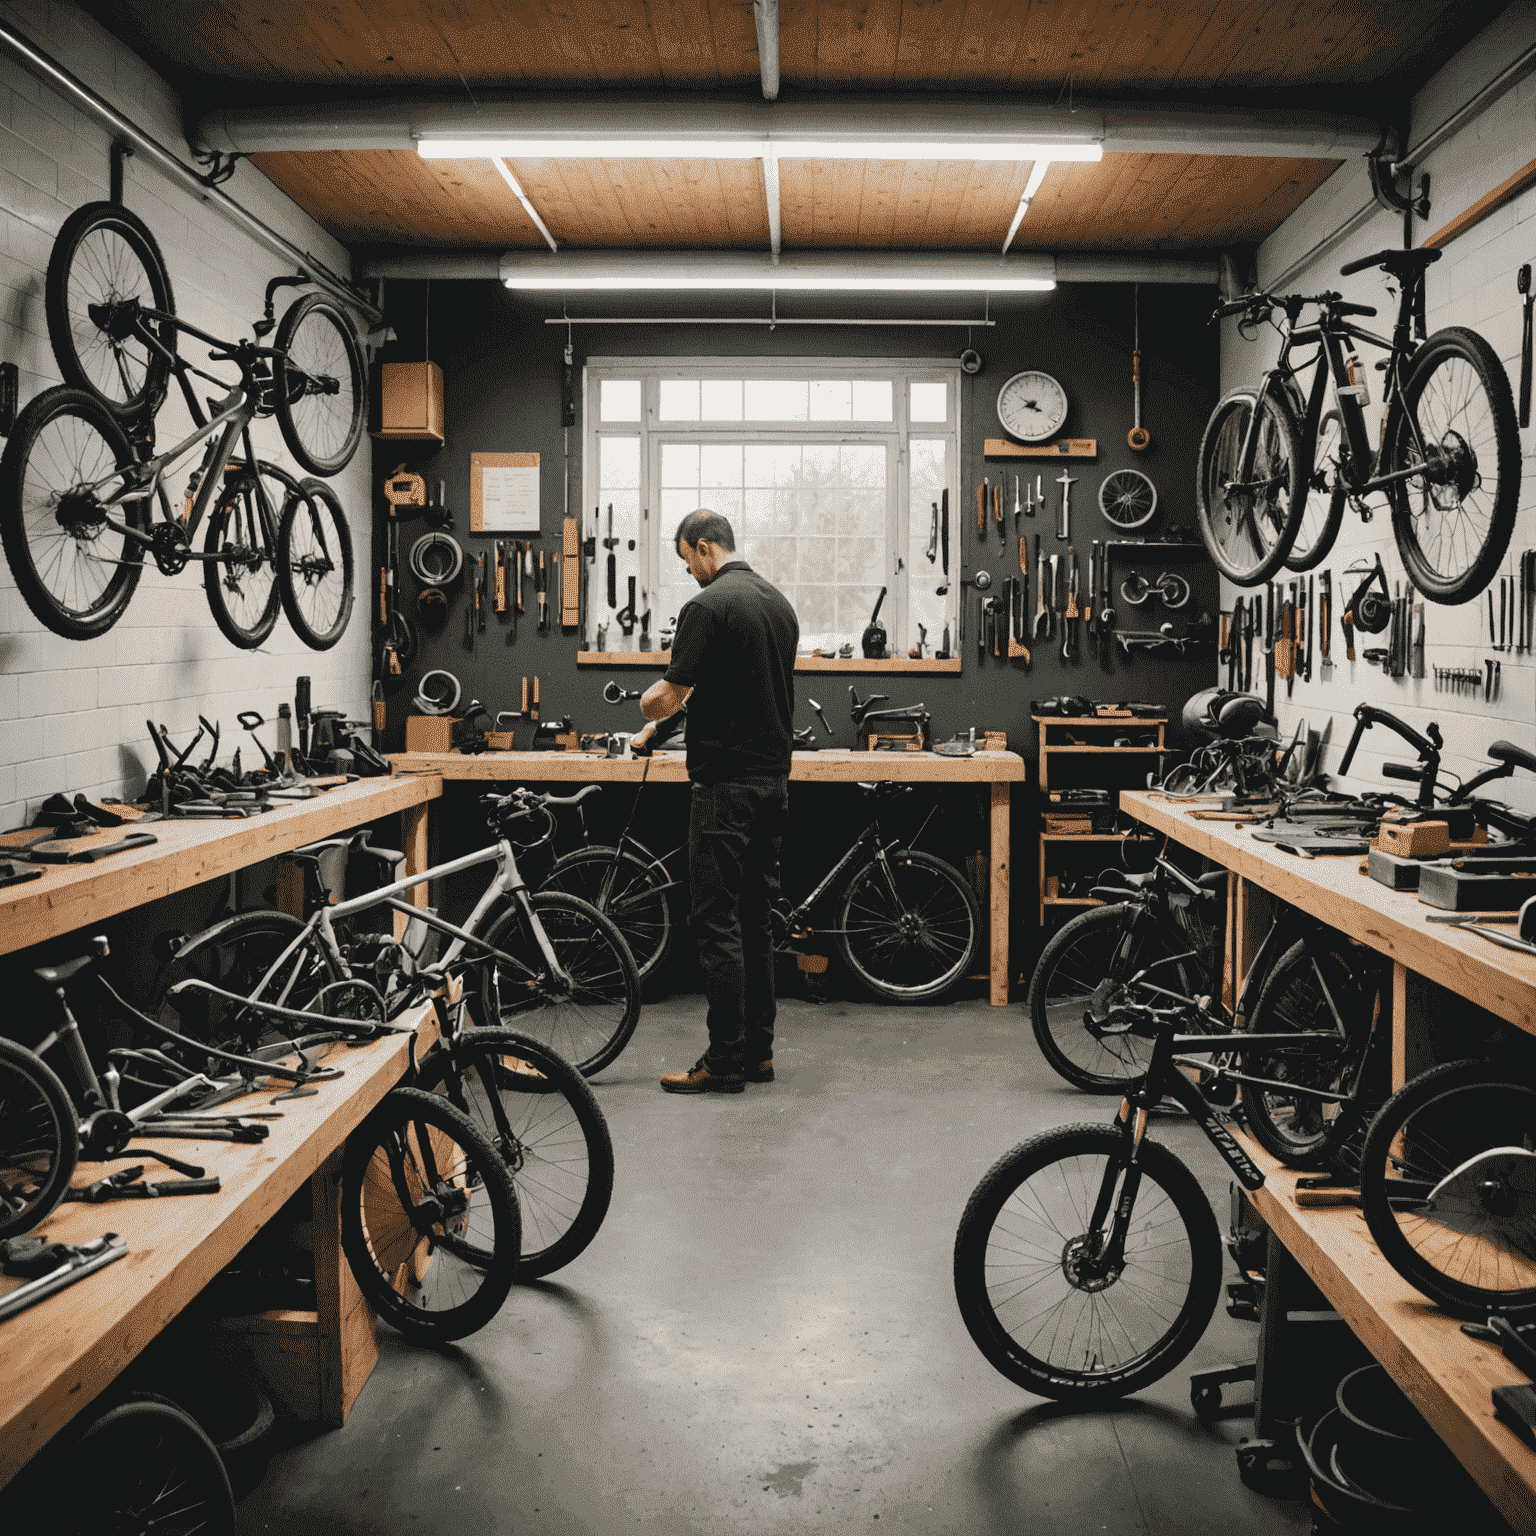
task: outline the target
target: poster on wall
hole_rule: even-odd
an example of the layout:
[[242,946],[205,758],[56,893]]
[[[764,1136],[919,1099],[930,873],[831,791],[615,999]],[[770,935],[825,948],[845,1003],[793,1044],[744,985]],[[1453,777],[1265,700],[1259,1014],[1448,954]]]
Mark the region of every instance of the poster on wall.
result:
[[471,453],[470,487],[471,491],[470,528],[475,533],[540,533],[539,453]]

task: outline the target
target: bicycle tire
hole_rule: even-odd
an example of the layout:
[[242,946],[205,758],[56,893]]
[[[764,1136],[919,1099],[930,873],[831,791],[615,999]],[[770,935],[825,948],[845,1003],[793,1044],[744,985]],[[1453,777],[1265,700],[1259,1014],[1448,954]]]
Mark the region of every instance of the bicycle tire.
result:
[[[968,975],[980,945],[982,927],[979,903],[967,877],[947,862],[932,855],[907,849],[888,849],[885,865],[872,858],[848,880],[839,909],[838,945],[844,963],[866,991],[892,1002],[933,1002],[947,995]],[[889,891],[881,889],[887,868],[898,885],[902,911],[896,918],[898,943],[881,952],[879,939],[865,939],[882,922],[892,922]],[[932,891],[948,891],[947,910],[934,910],[933,902],[944,898],[920,894],[925,877]],[[912,979],[903,981],[889,973],[886,960],[893,966],[909,965]],[[920,949],[937,953],[929,965],[920,965]],[[954,929],[947,937],[938,931],[941,921]],[[942,963],[943,969],[925,979],[924,972]],[[873,964],[877,955],[885,975],[877,974]],[[914,923],[921,925],[903,933],[898,930]]]
[[[595,1096],[582,1075],[554,1051],[520,1031],[498,1028],[476,1029],[456,1043],[453,1050],[433,1049],[422,1063],[418,1085],[425,1091],[442,1093],[471,1120],[509,1165],[518,1194],[521,1225],[520,1281],[543,1277],[566,1266],[588,1247],[603,1223],[611,1198],[615,1167],[611,1135]],[[490,1099],[498,1098],[505,1126]]]
[[215,1445],[190,1414],[169,1399],[150,1393],[134,1393],[60,1436],[7,1488],[7,1506],[19,1515],[27,1508],[46,1512],[48,1529],[68,1536],[127,1531],[154,1531],[157,1536],[235,1536],[235,1504],[227,1471]]
[[[88,306],[137,299],[141,304],[174,316],[174,299],[165,260],[147,224],[117,202],[98,202],[79,207],[64,222],[52,247],[45,282],[45,316],[53,353],[65,383],[90,394],[120,421],[129,422],[158,408],[169,385],[170,363],[148,345],[116,344],[88,314]],[[169,321],[142,322],[168,352],[176,352],[176,325]]]
[[[118,420],[94,394],[62,385],[41,392],[19,414],[0,460],[0,538],[20,593],[34,616],[52,632],[76,641],[94,638],[108,631],[124,613],[142,573],[143,546],[92,516],[92,506],[100,506],[91,492],[80,495],[79,512],[69,526],[59,520],[62,498],[77,494],[74,488],[135,464],[134,453]],[[141,531],[147,526],[142,502],[133,501],[121,507],[121,521]],[[109,573],[97,581],[97,566]],[[74,473],[63,471],[66,460]]]
[[[234,548],[255,551],[255,559],[203,563],[205,592],[215,623],[230,642],[241,649],[256,649],[270,637],[280,610],[277,551],[280,518],[293,481],[270,464],[257,460],[253,478],[242,461],[232,461],[225,469],[226,486],[209,517],[204,550],[209,553]],[[283,498],[274,506],[259,481],[270,477],[283,491]]]
[[521,1239],[518,1199],[511,1170],[471,1121],[441,1094],[399,1087],[385,1096],[347,1141],[342,1172],[342,1248],[363,1295],[396,1331],[419,1342],[434,1343],[459,1339],[485,1326],[499,1312],[516,1280]]
[[[1246,1052],[1239,1070],[1246,1074],[1348,1094],[1379,1053],[1371,1052],[1370,1012],[1375,989],[1360,986],[1356,976],[1361,964],[1333,945],[1321,950],[1302,939],[1281,954],[1264,980],[1245,1031],[1259,1035],[1289,1030],[1335,1028],[1335,1021],[1327,1000],[1331,996],[1342,1017],[1357,1024],[1364,1013],[1364,1028],[1336,1047],[1317,1043],[1291,1049]],[[1241,1090],[1247,1126],[1262,1146],[1289,1168],[1310,1169],[1330,1164],[1379,1105],[1380,1099],[1357,1106],[1346,1102],[1331,1106],[1305,1097],[1299,1099],[1244,1083]]]
[[[1460,1061],[1437,1066],[1406,1083],[1378,1111],[1366,1136],[1360,1168],[1360,1197],[1367,1226],[1380,1251],[1404,1279],[1454,1317],[1483,1322],[1491,1313],[1536,1313],[1536,1084],[1515,1081],[1509,1068],[1487,1061]],[[1486,1159],[1481,1177],[1456,1174],[1475,1158]],[[1426,1214],[1424,1198],[1438,1189],[1434,1209]],[[1518,1153],[1513,1162],[1499,1153]]]
[[[1435,504],[1427,479],[1392,482],[1388,489],[1394,534],[1408,579],[1431,602],[1453,605],[1472,601],[1494,579],[1505,556],[1515,525],[1521,478],[1520,434],[1507,375],[1497,353],[1479,333],[1461,326],[1437,330],[1415,353],[1391,410],[1383,440],[1382,462],[1388,471],[1405,469],[1422,462],[1413,439],[1427,430],[1432,438],[1445,406],[1445,428],[1435,440],[1442,444],[1456,437],[1450,468],[1457,481],[1443,487],[1446,500],[1456,499],[1449,546],[1455,549],[1463,515],[1473,495],[1487,499],[1486,528],[1471,535],[1477,546],[1462,568],[1441,572],[1428,552],[1417,520],[1452,508]],[[1449,426],[1453,420],[1469,426],[1476,391],[1483,395],[1486,422],[1466,436]],[[1498,480],[1490,496],[1483,491],[1485,469],[1491,464]],[[1447,390],[1463,403],[1453,406],[1437,397]]]
[[673,930],[669,892],[654,888],[665,883],[651,862],[629,852],[603,847],[584,847],[559,857],[541,884],[539,890],[562,890],[588,901],[615,922],[634,956],[642,984],[659,970],[670,952]]
[[[274,410],[283,439],[299,464],[312,475],[330,477],[350,463],[362,439],[366,412],[366,376],[357,337],[348,317],[334,302],[322,294],[310,293],[300,298],[284,315],[275,336]],[[334,408],[315,404],[322,399],[335,400]]]
[[[1123,1094],[1128,1086],[1144,1076],[1150,1061],[1153,1040],[1129,1034],[1096,1037],[1083,1014],[1095,998],[1105,1007],[1124,991],[1125,980],[1156,958],[1147,951],[1148,942],[1164,945],[1164,955],[1193,948],[1193,941],[1179,933],[1179,949],[1172,949],[1176,936],[1154,921],[1148,933],[1136,934],[1129,925],[1140,909],[1126,902],[1095,908],[1075,916],[1052,935],[1044,947],[1031,978],[1025,1009],[1036,1041],[1045,1060],[1057,1074],[1082,1092],[1098,1095]],[[1165,975],[1160,984],[1190,997],[1202,989],[1192,961]],[[1083,982],[1098,978],[1086,993],[1071,991],[1058,1003],[1057,979],[1072,984],[1074,963],[1084,965]],[[1149,996],[1145,1002],[1168,1002]]]
[[1299,572],[1314,570],[1331,553],[1341,528],[1348,493],[1338,473],[1342,441],[1342,423],[1338,410],[1330,410],[1321,416],[1303,497],[1302,513],[1294,542],[1284,561],[1286,569]]
[[283,911],[254,909],[235,914],[184,940],[156,977],[145,1012],[180,1033],[221,1048],[230,1042],[246,1049],[258,1043],[272,1028],[267,1017],[256,1011],[247,1012],[197,991],[172,998],[167,995],[174,984],[186,979],[201,979],[247,998],[305,1009],[325,986],[345,979],[324,947],[311,938],[271,983],[258,992],[258,986],[272,963],[305,930],[305,923]]
[[284,508],[278,532],[278,586],[283,607],[294,632],[313,650],[333,648],[348,628],[354,601],[354,559],[350,529],[346,515],[334,491],[320,480],[307,478],[299,482]]
[[[1236,585],[1250,587],[1265,581],[1281,567],[1293,543],[1304,508],[1301,495],[1298,432],[1289,405],[1273,393],[1265,395],[1265,413],[1254,468],[1255,479],[1268,482],[1270,488],[1262,516],[1256,515],[1250,496],[1220,489],[1234,470],[1257,393],[1247,386],[1230,391],[1219,401],[1207,423],[1200,445],[1195,499],[1198,527],[1213,564]],[[1248,546],[1250,558],[1240,560],[1232,541]]]
[[78,1116],[66,1088],[45,1060],[25,1047],[0,1036],[0,1239],[28,1231],[46,1219],[62,1202],[78,1160]]
[[[1216,1222],[1205,1194],[1189,1170],[1168,1149],[1144,1139],[1138,1152],[1142,1178],[1131,1219],[1141,1222],[1127,1237],[1126,1269],[1137,1268],[1134,1283],[1123,1272],[1106,1281],[1078,1283],[1070,1269],[1108,1159],[1120,1160],[1127,1142],[1121,1130],[1092,1125],[1073,1125],[1046,1132],[1013,1148],[993,1165],[969,1198],[957,1230],[953,1260],[954,1287],[962,1318],[979,1351],[1000,1374],[1032,1393],[1083,1407],[1122,1397],[1166,1376],[1192,1351],[1215,1311],[1221,1285],[1222,1251]],[[1091,1355],[1092,1364],[1083,1369],[1031,1351],[1045,1324],[1023,1343],[1014,1336],[1046,1313],[1015,1321],[1013,1305],[1027,1284],[1032,1308],[1047,1298],[1041,1289],[1057,1274],[1065,1293],[1051,1309],[1056,1326],[1047,1347],[1055,1350],[1068,1319],[1060,1309],[1076,1305],[1090,1314],[1088,1338],[1078,1345],[1075,1320],[1063,1353]],[[1157,1263],[1168,1280],[1168,1310],[1177,1309],[1170,1323],[1139,1296],[1160,1277],[1146,1264],[1132,1259],[1153,1235],[1163,1252]],[[1029,1264],[1004,1261],[1007,1242],[1027,1243],[1026,1220],[1043,1231]],[[1176,1216],[1182,1227],[1187,1260],[1171,1252],[1179,1237],[1161,1238],[1161,1229]],[[1106,1331],[1098,1297],[1121,1297],[1113,1317],[1120,1335]],[[1026,1211],[1010,1204],[1026,1183],[1033,1206]],[[1139,1349],[1132,1328],[1157,1334]],[[1147,1183],[1155,1184],[1163,1199],[1146,1204]],[[1033,1280],[1024,1278],[1030,1264],[1040,1272]],[[1021,1286],[1011,1297],[1001,1293],[1012,1284]],[[1047,1201],[1062,1212],[1055,1220]]]
[[[487,1025],[509,1027],[532,1036],[564,1057],[586,1078],[611,1065],[633,1036],[641,1010],[641,987],[636,963],[618,927],[589,903],[563,892],[541,891],[529,895],[531,907],[568,975],[574,965],[582,971],[572,997],[549,979],[544,958],[517,905],[504,910],[485,936],[486,942],[523,962],[518,973],[507,971],[501,961],[486,961],[481,974],[481,1016]],[[572,1010],[584,1006],[591,1016],[577,1017]]]

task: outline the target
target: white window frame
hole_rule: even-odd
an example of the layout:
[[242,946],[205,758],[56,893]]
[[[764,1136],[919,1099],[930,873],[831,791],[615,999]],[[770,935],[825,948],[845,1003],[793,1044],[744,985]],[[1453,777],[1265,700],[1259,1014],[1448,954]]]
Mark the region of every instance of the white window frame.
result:
[[[945,480],[949,495],[950,570],[944,613],[952,637],[952,655],[958,655],[958,582],[963,514],[958,482],[962,423],[960,364],[921,358],[872,359],[755,357],[592,357],[583,365],[583,507],[601,503],[599,443],[603,437],[640,438],[639,466],[641,519],[636,557],[641,586],[658,593],[663,559],[676,557],[668,542],[671,530],[660,526],[659,464],[662,442],[697,442],[883,444],[894,449],[895,473],[888,478],[885,583],[890,590],[881,614],[890,632],[889,655],[903,658],[916,636],[908,637],[908,587],[913,578],[936,587],[946,581],[940,561],[916,570],[906,564],[914,515],[927,519],[931,511],[911,506],[909,442],[914,438],[945,442]],[[892,385],[892,421],[661,421],[660,412],[661,380],[775,378],[889,380]],[[641,421],[605,423],[600,420],[600,388],[604,379],[640,379]],[[946,382],[949,413],[945,422],[911,422],[908,415],[911,383]],[[601,595],[588,605],[588,631],[580,643],[590,645],[599,619],[610,617]],[[627,640],[610,626],[608,649],[637,649],[638,631]],[[653,615],[652,634],[658,632],[667,615]],[[942,634],[929,633],[930,650],[941,646]],[[619,583],[621,607],[626,583],[622,574]],[[858,649],[858,634],[844,637]],[[594,575],[593,592],[604,592]]]

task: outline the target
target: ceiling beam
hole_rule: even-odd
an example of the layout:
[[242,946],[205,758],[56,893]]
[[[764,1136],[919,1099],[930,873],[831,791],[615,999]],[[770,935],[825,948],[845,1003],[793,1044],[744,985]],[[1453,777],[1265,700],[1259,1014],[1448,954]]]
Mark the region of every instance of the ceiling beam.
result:
[[1381,141],[1380,127],[1373,119],[1341,114],[1198,105],[1078,102],[1072,112],[1036,98],[863,95],[770,101],[651,95],[482,97],[473,105],[460,98],[403,99],[398,97],[331,103],[228,108],[208,114],[194,128],[191,142],[202,150],[244,154],[309,151],[416,150],[421,139],[636,140],[774,141],[780,159],[794,156],[794,141],[868,141],[872,158],[901,159],[903,143],[1100,145],[1104,151],[1340,159],[1367,153]]
[[763,98],[768,101],[776,101],[779,91],[779,13],[778,0],[753,0],[753,7],[758,49],[760,79]]

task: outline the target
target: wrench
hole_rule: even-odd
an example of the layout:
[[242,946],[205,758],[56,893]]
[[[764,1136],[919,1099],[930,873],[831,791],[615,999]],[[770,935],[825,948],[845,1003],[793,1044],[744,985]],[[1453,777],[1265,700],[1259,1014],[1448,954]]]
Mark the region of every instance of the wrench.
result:
[[1056,615],[1060,608],[1060,596],[1059,579],[1060,557],[1053,554],[1049,559],[1051,575],[1051,602],[1049,611],[1047,636],[1054,639]]
[[1055,481],[1062,486],[1062,497],[1056,537],[1060,541],[1066,541],[1070,536],[1070,486],[1076,482],[1076,477],[1072,477],[1065,467],[1061,476]]
[[1041,534],[1036,534],[1037,579],[1037,611],[1035,616],[1033,636],[1036,640],[1049,636],[1050,630],[1046,607],[1045,559],[1041,546]]

